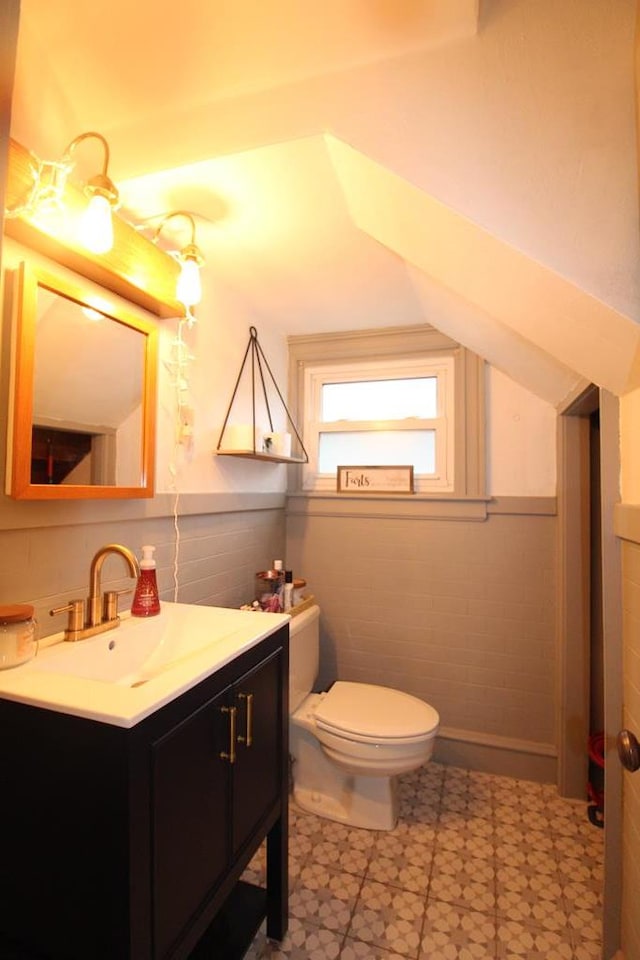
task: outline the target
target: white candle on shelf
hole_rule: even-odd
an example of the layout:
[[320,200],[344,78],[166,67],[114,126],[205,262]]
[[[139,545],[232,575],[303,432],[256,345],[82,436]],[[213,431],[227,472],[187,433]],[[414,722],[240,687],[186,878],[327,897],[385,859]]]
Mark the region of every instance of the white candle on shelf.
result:
[[[254,428],[252,424],[229,424],[225,429],[222,441],[222,449],[241,451],[254,451]],[[256,452],[262,452],[262,432],[259,428],[255,428],[255,448]]]

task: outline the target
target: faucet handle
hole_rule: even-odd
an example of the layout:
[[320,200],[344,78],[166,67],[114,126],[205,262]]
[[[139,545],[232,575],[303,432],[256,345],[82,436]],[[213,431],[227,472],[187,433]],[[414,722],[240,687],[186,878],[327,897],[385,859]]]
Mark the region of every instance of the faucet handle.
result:
[[69,633],[76,632],[83,629],[84,625],[84,601],[81,597],[80,599],[71,600],[67,604],[54,608],[49,611],[50,617],[64,612],[69,612],[67,631]]
[[118,591],[110,590],[104,592],[104,614],[103,621],[113,621],[118,619],[118,598],[122,595],[133,593],[133,588],[129,588]]

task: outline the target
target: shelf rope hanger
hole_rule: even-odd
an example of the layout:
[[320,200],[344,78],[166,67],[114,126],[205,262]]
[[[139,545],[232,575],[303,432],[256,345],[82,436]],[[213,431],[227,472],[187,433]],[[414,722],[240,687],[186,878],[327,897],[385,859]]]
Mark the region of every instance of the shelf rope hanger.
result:
[[253,453],[257,454],[261,452],[256,450],[256,370],[258,375],[271,433],[274,430],[265,377],[264,365],[286,415],[288,423],[292,429],[300,446],[303,456],[301,462],[308,463],[308,455],[299,432],[294,422],[262,348],[258,340],[258,334],[255,326],[249,326],[250,335],[249,339],[219,437],[217,447],[217,452],[221,450],[223,438],[250,352],[251,354],[252,421],[253,431]]

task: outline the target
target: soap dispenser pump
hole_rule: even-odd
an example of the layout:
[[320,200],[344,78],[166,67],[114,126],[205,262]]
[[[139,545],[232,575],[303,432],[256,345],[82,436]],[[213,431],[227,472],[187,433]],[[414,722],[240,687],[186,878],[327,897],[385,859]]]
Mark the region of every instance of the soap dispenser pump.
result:
[[160,608],[156,574],[156,563],[153,555],[155,551],[155,546],[146,545],[142,547],[142,558],[140,564],[140,572],[135,591],[131,611],[132,616],[141,617],[146,617],[159,614]]

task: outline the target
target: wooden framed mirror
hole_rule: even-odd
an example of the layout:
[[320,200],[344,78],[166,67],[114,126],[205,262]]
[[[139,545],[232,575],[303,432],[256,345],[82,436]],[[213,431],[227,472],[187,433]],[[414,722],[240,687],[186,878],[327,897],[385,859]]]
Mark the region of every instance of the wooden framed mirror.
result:
[[7,459],[7,491],[13,498],[32,500],[128,498],[151,498],[154,492],[157,332],[154,324],[129,313],[116,297],[79,280],[72,281],[23,262],[15,273],[15,311],[12,350],[12,381]]

